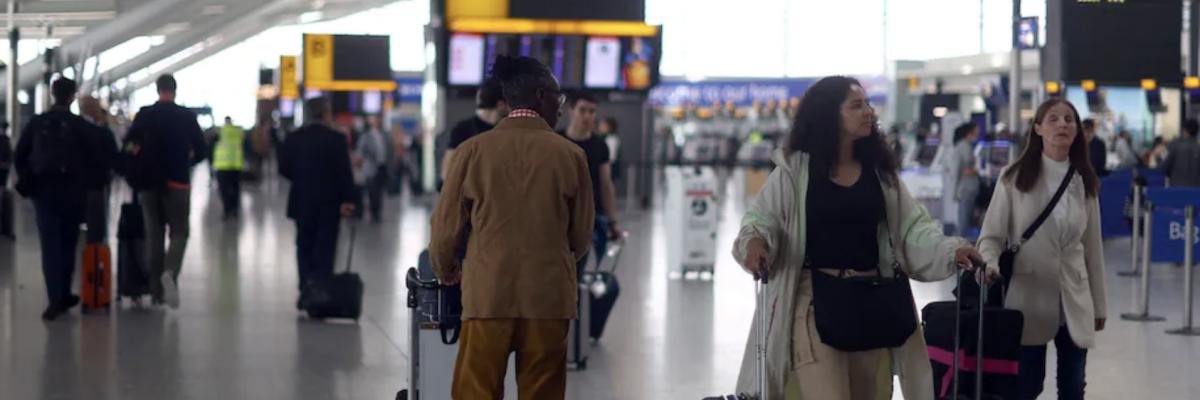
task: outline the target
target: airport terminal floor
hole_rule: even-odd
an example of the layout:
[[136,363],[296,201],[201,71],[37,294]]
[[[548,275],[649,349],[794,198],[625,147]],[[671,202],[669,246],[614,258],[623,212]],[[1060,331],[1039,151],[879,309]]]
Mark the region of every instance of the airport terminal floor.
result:
[[[36,232],[29,217],[19,220],[18,241],[0,243],[0,399],[158,400],[163,399],[294,399],[311,400],[390,399],[407,384],[409,320],[403,276],[426,245],[430,205],[403,196],[390,201],[383,223],[360,227],[354,265],[366,282],[364,317],[356,324],[309,321],[294,309],[296,278],[293,224],[283,216],[286,184],[271,178],[243,189],[243,220],[223,223],[215,188],[208,187],[207,174],[199,174],[192,196],[192,234],[180,282],[182,305],[178,310],[132,308],[128,303],[107,315],[80,315],[77,311],[50,323],[38,319],[45,303]],[[631,236],[618,272],[623,290],[603,339],[593,347],[587,371],[569,373],[568,400],[663,399],[693,400],[733,391],[754,304],[754,283],[727,254],[745,201],[739,174],[729,179],[721,218],[719,259],[713,281],[669,280],[661,204],[646,212],[627,212],[621,219]],[[1109,241],[1106,246],[1110,321],[1089,356],[1088,399],[1103,400],[1200,398],[1200,339],[1168,335],[1163,331],[1180,325],[1183,270],[1167,264],[1153,267],[1152,312],[1169,317],[1166,323],[1132,323],[1118,317],[1129,309],[1138,281],[1115,274],[1130,267],[1129,240]],[[950,282],[915,285],[917,304],[949,298]],[[1050,367],[1044,399],[1054,398],[1054,369]],[[28,216],[32,209],[24,202],[17,212]],[[115,191],[114,204],[128,195]]]

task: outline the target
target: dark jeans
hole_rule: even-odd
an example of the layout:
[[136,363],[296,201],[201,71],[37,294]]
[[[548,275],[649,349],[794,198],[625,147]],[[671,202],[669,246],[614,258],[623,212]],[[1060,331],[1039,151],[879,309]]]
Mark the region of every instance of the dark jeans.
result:
[[324,213],[319,213],[295,219],[297,234],[296,238],[299,285],[301,291],[310,280],[331,276],[334,270],[338,238],[340,230],[340,216],[336,208]]
[[[170,273],[176,280],[180,274],[190,232],[190,189],[168,188],[158,191],[145,191],[139,192],[144,217],[148,266],[151,291],[154,298],[162,298],[161,276],[165,273]],[[169,246],[167,241],[169,235]]]
[[34,202],[41,249],[42,267],[49,304],[65,307],[71,296],[71,288],[75,267],[77,246],[80,233],[80,227],[83,222],[83,204],[74,201],[48,198],[35,198]]
[[377,170],[374,176],[365,183],[366,198],[369,204],[368,207],[371,217],[376,220],[381,219],[382,208],[383,204],[383,195],[385,187],[387,183],[388,176],[386,167],[381,166]]
[[594,224],[594,228],[592,240],[592,244],[587,254],[577,262],[577,274],[580,280],[587,266],[588,258],[594,256],[596,260],[597,267],[606,255],[609,238],[609,226],[607,218],[603,216],[596,216]]
[[[1087,349],[1079,348],[1071,338],[1068,329],[1064,324],[1059,330],[1054,340],[1055,347],[1057,351],[1057,383],[1059,400],[1083,400],[1084,396]],[[1046,372],[1046,359],[1048,344],[1039,346],[1025,346],[1021,348],[1018,378],[1018,392],[1020,397],[1016,400],[1036,400],[1043,390]]]
[[240,214],[241,170],[224,170],[217,172],[218,188],[225,216],[235,216]]

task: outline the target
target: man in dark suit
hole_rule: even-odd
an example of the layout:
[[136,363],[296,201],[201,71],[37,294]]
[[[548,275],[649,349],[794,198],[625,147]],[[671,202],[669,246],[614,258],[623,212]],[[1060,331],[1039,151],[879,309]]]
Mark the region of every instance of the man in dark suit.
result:
[[305,126],[287,136],[281,156],[280,173],[291,182],[286,216],[295,221],[297,230],[296,239],[300,297],[297,303],[297,309],[303,309],[305,305],[303,289],[310,281],[332,275],[334,267],[341,216],[353,216],[358,201],[359,193],[355,184],[351,167],[350,152],[346,135],[331,129],[332,115],[327,98],[319,98],[306,101],[305,115],[308,120]]
[[1107,168],[1107,150],[1103,140],[1097,137],[1095,121],[1089,118],[1083,121],[1082,126],[1089,148],[1089,160],[1098,176],[1102,177],[1110,174]]

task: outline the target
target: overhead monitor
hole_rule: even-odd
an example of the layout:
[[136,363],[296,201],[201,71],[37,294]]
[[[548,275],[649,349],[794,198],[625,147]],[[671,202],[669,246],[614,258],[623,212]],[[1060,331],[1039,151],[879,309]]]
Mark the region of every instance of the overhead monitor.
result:
[[450,38],[450,49],[447,73],[447,79],[450,85],[456,85],[468,86],[481,84],[484,76],[484,35],[471,33],[453,33]]
[[617,88],[620,80],[620,69],[621,47],[619,38],[613,37],[589,37],[587,45],[585,76],[585,86],[589,88]]

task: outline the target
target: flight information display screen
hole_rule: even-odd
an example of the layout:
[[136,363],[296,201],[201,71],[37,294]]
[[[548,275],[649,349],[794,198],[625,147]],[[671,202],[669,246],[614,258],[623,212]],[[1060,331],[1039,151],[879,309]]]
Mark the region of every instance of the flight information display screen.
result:
[[449,34],[449,51],[446,57],[446,85],[461,87],[477,86],[484,80],[496,57],[500,55],[511,55],[533,57],[549,67],[565,89],[585,89],[647,91],[657,82],[660,40],[656,38],[538,34],[460,33]]
[[1062,4],[1062,18],[1064,62],[1063,79],[1070,81],[1089,79],[1101,82],[1136,83],[1143,79],[1156,79],[1162,82],[1180,82],[1182,78],[1180,53],[1182,32],[1182,8],[1179,0],[1061,0]]

